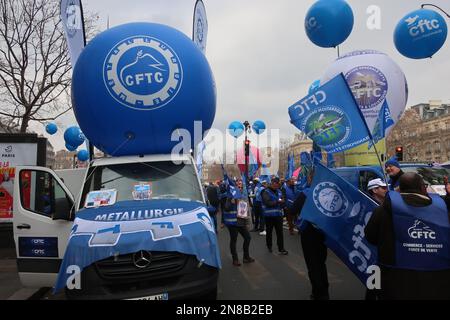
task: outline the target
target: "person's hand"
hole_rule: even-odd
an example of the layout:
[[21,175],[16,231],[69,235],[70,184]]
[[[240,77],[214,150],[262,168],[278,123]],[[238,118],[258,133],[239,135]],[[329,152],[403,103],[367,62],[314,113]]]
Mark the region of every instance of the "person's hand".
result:
[[446,192],[449,196],[450,192],[450,185],[448,181],[448,176],[444,176],[444,184],[446,191]]

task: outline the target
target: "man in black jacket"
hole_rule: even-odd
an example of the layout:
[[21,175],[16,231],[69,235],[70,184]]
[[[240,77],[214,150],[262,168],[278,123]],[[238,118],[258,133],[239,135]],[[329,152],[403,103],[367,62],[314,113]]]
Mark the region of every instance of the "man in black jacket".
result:
[[[431,209],[431,213],[435,212],[434,206],[442,200],[438,198],[430,198],[426,191],[426,187],[421,177],[414,173],[406,173],[401,176],[399,185],[400,194],[390,192],[383,205],[375,209],[365,229],[365,236],[367,240],[378,248],[378,260],[381,271],[381,299],[450,299],[450,268],[437,270],[423,269],[419,271],[414,265],[422,263],[425,254],[418,254],[414,255],[402,246],[397,246],[404,240],[400,240],[394,230],[398,230],[399,222],[394,223],[401,212],[403,220],[406,216],[397,208],[403,208],[419,214]],[[440,204],[444,217],[440,216],[440,220],[446,222],[450,221],[450,186],[446,183],[447,196],[443,197],[445,203]],[[415,239],[410,239],[409,242],[420,242],[420,236]],[[426,231],[431,229],[425,223],[422,229]],[[411,258],[404,259],[405,255],[399,255],[399,252],[405,253]],[[411,264],[411,267],[405,267],[405,261]],[[416,227],[418,219],[412,227]],[[448,213],[445,217],[445,208]],[[449,235],[443,235],[448,239]]]

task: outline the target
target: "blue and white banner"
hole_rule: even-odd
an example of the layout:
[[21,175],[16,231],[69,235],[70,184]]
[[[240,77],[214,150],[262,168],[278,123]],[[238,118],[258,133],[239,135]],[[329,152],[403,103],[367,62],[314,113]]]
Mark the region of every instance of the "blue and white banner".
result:
[[249,152],[249,170],[248,174],[250,179],[253,179],[258,169],[258,163],[253,153],[251,152]]
[[69,266],[78,266],[81,270],[95,262],[118,254],[122,255],[137,252],[141,250],[152,251],[173,251],[196,256],[198,260],[217,268],[221,268],[221,263],[219,249],[213,223],[205,206],[197,202],[174,200],[155,200],[149,201],[122,201],[110,206],[80,210],[75,220],[55,288],[55,292],[65,287],[69,275],[67,271]]
[[208,30],[208,25],[206,11],[204,4],[202,0],[197,0],[194,8],[193,27],[193,34],[192,38],[194,42],[203,53],[205,53],[206,49],[207,36]]
[[366,241],[365,236],[364,229],[373,211],[378,205],[371,199],[352,185],[318,162],[315,168],[315,173],[310,192],[300,215],[301,219],[305,220],[310,222],[325,233],[327,247],[331,249],[365,285],[369,275],[366,271],[368,267],[377,263],[377,249]]
[[261,173],[259,179],[260,177],[260,182],[266,181],[268,183],[272,182],[271,181],[271,175],[269,170],[266,165],[267,164],[262,164]]
[[76,63],[79,56],[83,50],[86,44],[85,39],[85,32],[84,25],[83,12],[81,0],[61,0],[60,5],[60,15],[63,26],[65,32],[67,44],[69,50],[72,66],[73,68]]
[[202,179],[202,175],[203,159],[203,154],[206,148],[206,144],[203,140],[198,144],[197,149],[196,161],[197,171],[200,179]]
[[388,100],[385,100],[379,112],[379,114],[373,129],[372,134],[372,141],[370,141],[368,147],[369,149],[375,144],[379,141],[385,138],[386,129],[395,124],[395,123],[391,115],[387,101]]
[[296,103],[289,108],[289,114],[291,119],[291,123],[303,132],[317,144],[322,149],[329,153],[334,153],[343,151],[355,147],[368,141],[370,134],[361,112],[347,83],[342,74],[339,74],[312,93]]

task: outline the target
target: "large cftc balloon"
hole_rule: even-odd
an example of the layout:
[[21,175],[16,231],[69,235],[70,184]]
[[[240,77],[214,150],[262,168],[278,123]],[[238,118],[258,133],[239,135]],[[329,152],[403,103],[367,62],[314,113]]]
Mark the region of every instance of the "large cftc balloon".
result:
[[46,132],[50,134],[51,135],[55,134],[56,133],[58,129],[56,124],[54,123],[48,123],[46,126]]
[[[385,54],[381,52],[373,50],[364,50],[351,52],[339,58],[332,63],[321,80],[321,84],[324,84],[340,73],[343,73],[356,100],[370,130],[373,131],[379,112],[385,100],[387,104],[392,118],[396,123],[406,107],[408,91],[405,75],[397,64]],[[394,126],[390,126],[386,131],[387,134]]]
[[81,53],[73,72],[72,95],[74,110],[78,123],[89,141],[99,149],[113,156],[140,154],[169,153],[179,141],[171,141],[172,133],[178,129],[187,129],[191,134],[191,145],[193,145],[194,121],[202,121],[202,133],[210,128],[214,120],[216,105],[216,95],[213,74],[205,57],[192,41],[181,32],[168,26],[152,23],[130,23],[109,29],[95,37]]
[[397,49],[404,56],[414,59],[419,59],[428,58],[432,56],[442,47],[446,40],[447,36],[447,24],[443,17],[438,13],[432,10],[424,9],[420,9],[410,13],[402,18],[397,25],[394,34],[394,42]]
[[66,143],[67,144],[71,146],[76,147],[80,146],[85,140],[85,138],[79,127],[75,126],[74,126],[67,128],[64,133],[64,139]]
[[253,123],[252,128],[255,133],[259,135],[260,134],[261,134],[265,131],[266,127],[265,123],[263,121],[259,120],[258,120]]
[[353,29],[354,19],[353,13],[351,7],[343,0],[319,0],[311,6],[306,15],[305,20],[305,30],[308,37],[315,45],[322,47],[336,47],[347,39]]
[[228,127],[228,131],[230,134],[232,136],[236,138],[237,138],[243,134],[245,129],[243,124],[241,122],[237,121],[232,121]]

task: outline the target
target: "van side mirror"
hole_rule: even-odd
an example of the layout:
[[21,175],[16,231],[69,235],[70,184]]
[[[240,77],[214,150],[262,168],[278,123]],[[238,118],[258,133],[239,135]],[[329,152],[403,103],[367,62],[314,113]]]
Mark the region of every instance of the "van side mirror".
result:
[[54,211],[52,215],[52,219],[55,220],[60,220],[73,221],[74,214],[72,214],[73,207],[72,201],[68,198],[67,197],[63,198],[55,199],[55,202]]

